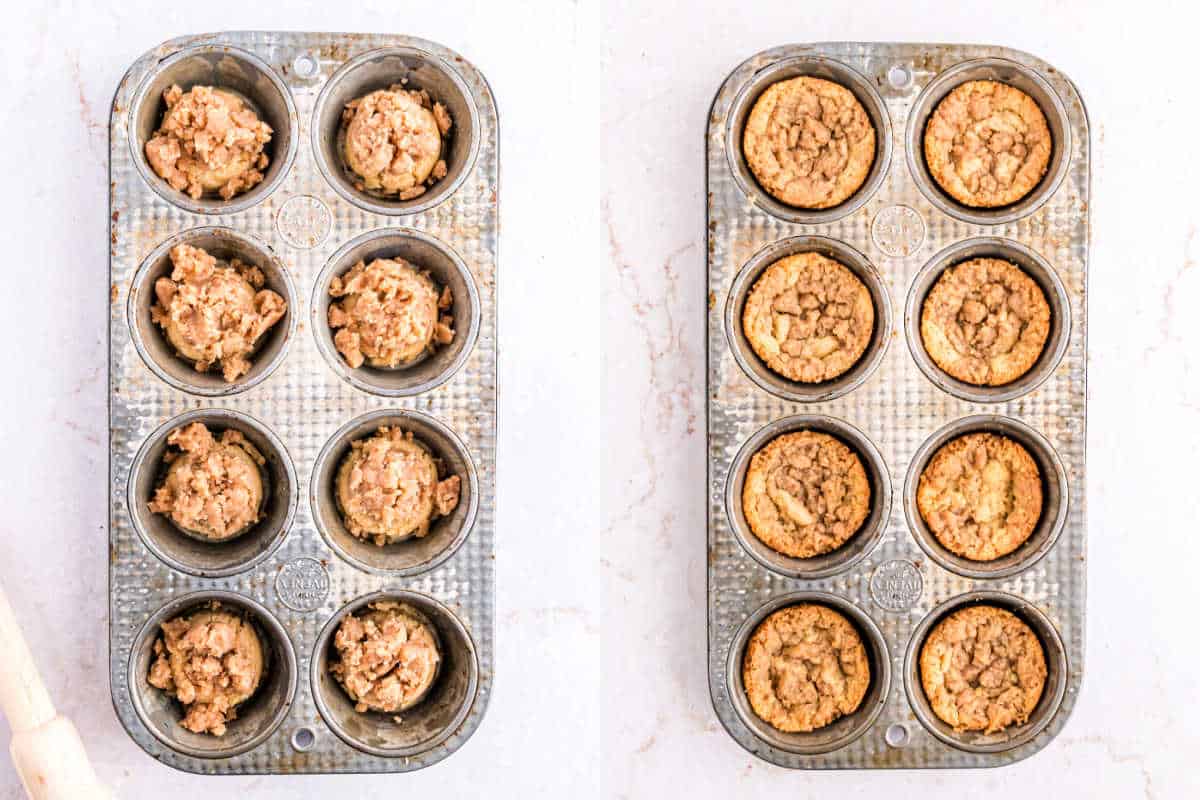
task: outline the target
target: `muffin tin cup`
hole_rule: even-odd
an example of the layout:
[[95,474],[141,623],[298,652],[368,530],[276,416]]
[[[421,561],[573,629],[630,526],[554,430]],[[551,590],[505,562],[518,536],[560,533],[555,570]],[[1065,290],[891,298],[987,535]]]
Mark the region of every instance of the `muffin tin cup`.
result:
[[[883,635],[873,620],[856,606],[833,594],[814,591],[801,591],[779,596],[764,604],[742,623],[733,637],[726,664],[726,679],[729,696],[740,720],[761,740],[778,749],[798,755],[815,755],[827,753],[846,747],[869,729],[884,708],[891,686],[891,661]],[[783,732],[757,716],[750,705],[744,684],[742,666],[747,645],[756,628],[771,614],[781,609],[800,604],[813,604],[825,606],[841,614],[848,619],[860,635],[870,664],[871,680],[864,698],[856,711],[812,732]]]
[[[906,154],[909,170],[918,189],[935,208],[963,222],[986,226],[1003,225],[1025,217],[1040,209],[1058,189],[1069,170],[1072,150],[1071,125],[1065,105],[1057,92],[1037,71],[1010,59],[993,57],[967,60],[944,70],[926,85],[909,112],[905,136]],[[959,85],[975,80],[990,80],[1013,86],[1031,97],[1043,112],[1052,138],[1052,149],[1046,172],[1039,183],[1022,199],[1012,204],[995,208],[975,208],[960,203],[944,191],[930,173],[924,154],[924,135],[928,120],[943,98]]]
[[[310,668],[310,678],[315,705],[322,719],[335,734],[350,746],[372,755],[390,758],[407,757],[436,747],[456,732],[470,711],[478,686],[479,664],[474,643],[469,632],[453,611],[433,598],[416,592],[400,590],[385,590],[357,598],[339,610],[323,628],[317,638]],[[434,683],[426,696],[414,706],[397,714],[355,710],[355,703],[330,671],[330,664],[337,655],[332,643],[338,627],[345,618],[379,601],[393,601],[409,607],[434,629],[442,657]]]
[[[243,595],[228,591],[212,590],[188,594],[172,600],[150,616],[135,635],[128,662],[128,689],[134,710],[141,723],[161,744],[182,755],[205,760],[229,758],[251,750],[264,742],[280,725],[289,713],[297,687],[298,675],[296,656],[287,632],[277,619],[259,603]],[[160,626],[173,618],[206,608],[214,601],[222,608],[243,616],[253,624],[264,649],[264,673],[257,691],[237,709],[237,718],[229,722],[224,736],[194,733],[179,725],[184,715],[183,706],[166,692],[149,684],[148,675],[154,656],[154,644],[161,634]]]
[[[340,428],[326,444],[316,458],[310,483],[310,501],[315,524],[329,545],[339,556],[362,570],[399,577],[413,575],[433,569],[451,557],[468,537],[475,522],[479,501],[478,477],[471,455],[458,437],[446,426],[432,417],[417,411],[384,409],[363,415]],[[392,425],[412,434],[415,439],[445,466],[444,476],[457,475],[461,478],[460,501],[449,516],[435,519],[427,535],[380,546],[351,534],[345,524],[338,506],[335,489],[336,475],[343,460],[351,451],[353,442],[370,437],[380,428]]]
[[[137,352],[148,368],[163,381],[179,390],[204,397],[225,397],[251,389],[267,379],[283,362],[296,327],[297,297],[292,280],[283,262],[267,245],[248,235],[226,227],[210,226],[185,230],[168,237],[147,256],[133,277],[126,308],[130,337]],[[163,331],[152,319],[151,309],[156,302],[154,285],[158,278],[171,275],[172,267],[169,255],[172,248],[181,243],[203,249],[219,259],[228,260],[235,257],[262,270],[265,278],[264,287],[280,294],[288,304],[286,315],[262,336],[250,358],[252,365],[249,371],[232,383],[225,380],[217,364],[205,372],[198,372],[192,363],[180,356]]]
[[[274,69],[258,57],[242,49],[226,46],[204,44],[184,48],[162,59],[145,77],[133,96],[128,121],[128,136],[133,164],[147,184],[165,201],[185,211],[198,214],[233,214],[249,208],[263,201],[277,189],[289,172],[295,159],[299,141],[298,114],[291,94]],[[173,187],[152,170],[143,148],[159,127],[166,109],[162,92],[177,83],[185,92],[198,84],[229,90],[245,101],[272,130],[272,138],[265,148],[269,161],[263,181],[251,189],[228,200],[213,196],[196,199]]]
[[[1060,710],[1066,692],[1068,669],[1066,649],[1058,630],[1045,613],[1021,598],[1011,594],[995,591],[973,591],[950,599],[933,609],[914,630],[904,657],[904,685],[907,698],[917,719],[934,736],[948,745],[971,753],[992,754],[1008,752],[1031,741],[1041,733]],[[1026,722],[992,734],[976,731],[956,731],[936,715],[924,690],[920,672],[920,652],[929,634],[940,621],[955,611],[973,605],[995,606],[1012,612],[1033,630],[1043,647],[1047,669],[1047,677],[1041,698]]]
[[[777,420],[760,429],[743,444],[732,461],[725,484],[725,505],[730,527],[739,544],[762,566],[785,577],[812,580],[828,577],[848,570],[871,553],[887,529],[892,503],[892,489],[889,470],[878,450],[865,434],[845,422],[824,415],[796,415]],[[857,454],[866,472],[871,488],[871,506],[867,517],[857,532],[840,547],[828,553],[807,558],[797,558],[778,552],[759,539],[752,531],[745,516],[742,495],[749,464],[754,455],[778,436],[802,430],[816,431],[829,434],[848,446]]]
[[[738,186],[753,205],[786,222],[802,224],[823,224],[844,218],[861,208],[881,186],[889,170],[892,154],[892,126],[887,107],[873,84],[857,70],[838,60],[820,55],[805,55],[780,60],[758,70],[733,101],[725,131],[725,150],[732,175]],[[775,198],[758,183],[743,154],[743,130],[754,104],[765,90],[775,83],[801,76],[826,79],[848,89],[863,106],[875,130],[876,145],[874,162],[862,186],[850,197],[838,205],[824,209],[804,209],[788,205]]]
[[[388,47],[369,51],[348,61],[328,80],[317,99],[312,116],[311,137],[317,167],[333,189],[344,199],[365,211],[390,216],[417,214],[429,210],[451,197],[463,184],[473,167],[479,152],[481,131],[476,104],[461,74],[447,61],[428,51],[414,47]],[[357,188],[358,178],[348,166],[341,151],[341,128],[343,111],[348,102],[392,85],[401,85],[406,89],[427,91],[432,101],[443,103],[453,121],[447,142],[443,142],[443,157],[447,166],[447,174],[427,187],[425,192],[416,198],[401,200]]]
[[[1042,256],[1016,241],[997,237],[978,237],[959,242],[940,251],[918,273],[910,286],[905,307],[905,331],[911,355],[926,377],[945,392],[964,400],[981,403],[996,403],[1009,401],[1030,393],[1044,383],[1058,367],[1069,346],[1071,327],[1070,298],[1056,271]],[[1015,380],[999,386],[979,386],[959,380],[947,374],[935,363],[926,350],[921,332],[921,319],[925,300],[936,282],[948,268],[975,258],[998,258],[1015,264],[1038,285],[1044,295],[1050,310],[1050,328],[1041,354],[1027,372]]]
[[[211,408],[190,411],[169,420],[154,431],[146,440],[133,459],[128,484],[127,506],[134,528],[148,550],[171,568],[193,575],[209,578],[223,577],[249,570],[270,556],[285,539],[292,525],[298,502],[298,481],[292,462],[282,442],[261,422],[243,413],[228,409]],[[167,440],[173,431],[194,422],[205,424],[216,437],[228,429],[239,431],[264,456],[266,463],[260,468],[264,479],[263,517],[246,532],[225,541],[211,541],[177,527],[166,515],[151,512],[147,506],[167,473],[163,456],[171,449]]]
[[[413,229],[386,228],[369,231],[349,241],[334,253],[316,279],[311,304],[311,326],[319,351],[332,370],[342,379],[359,390],[386,397],[405,397],[425,393],[450,380],[470,357],[478,338],[481,312],[479,296],[473,276],[462,258],[447,245],[429,234]],[[334,344],[335,331],[328,324],[329,307],[337,298],[330,297],[329,288],[333,279],[344,274],[360,261],[370,262],[382,258],[400,258],[412,264],[419,271],[428,271],[438,287],[450,287],[453,301],[449,314],[454,318],[454,337],[450,343],[436,346],[432,353],[413,362],[394,368],[376,368],[365,363],[357,368],[351,368]]]
[[[904,485],[903,504],[909,527],[918,545],[931,559],[944,568],[963,577],[979,579],[1000,579],[1026,571],[1044,557],[1055,545],[1066,523],[1069,505],[1069,480],[1060,457],[1045,437],[1024,423],[1008,417],[993,415],[974,415],[950,422],[926,440],[912,457]],[[941,447],[953,440],[971,433],[991,433],[1005,436],[1023,446],[1037,465],[1041,478],[1043,497],[1041,516],[1029,538],[1013,552],[990,561],[976,561],[954,554],[941,544],[922,518],[917,505],[917,493],[921,474]]]
[[[798,236],[772,243],[755,254],[735,276],[729,291],[724,317],[726,337],[733,356],[747,377],[764,390],[786,400],[804,403],[822,402],[835,399],[851,392],[866,382],[882,362],[892,335],[892,306],[886,287],[878,272],[864,254],[844,242],[822,236]],[[782,258],[806,252],[815,252],[839,262],[861,280],[870,293],[875,314],[874,327],[867,348],[857,361],[843,374],[827,381],[808,384],[791,380],[775,372],[761,360],[746,337],[742,320],[745,303],[756,282],[766,269]]]

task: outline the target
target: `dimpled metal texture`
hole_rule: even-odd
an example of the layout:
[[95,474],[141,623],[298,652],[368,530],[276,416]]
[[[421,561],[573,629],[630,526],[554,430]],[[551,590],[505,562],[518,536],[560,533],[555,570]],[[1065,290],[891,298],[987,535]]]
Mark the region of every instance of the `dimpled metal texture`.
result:
[[[728,733],[744,748],[773,764],[800,769],[947,768],[999,766],[1021,760],[1043,748],[1062,729],[1075,704],[1083,673],[1085,594],[1086,289],[1089,230],[1090,144],[1086,111],[1072,81],[1041,59],[1018,51],[993,46],[871,43],[785,45],[757,54],[736,68],[717,92],[709,118],[706,143],[708,207],[707,400],[708,448],[708,674],[713,707]],[[762,249],[786,238],[805,235],[831,236],[865,253],[883,277],[891,299],[893,322],[883,363],[861,386],[835,400],[809,403],[786,402],[761,388],[745,374],[731,353],[723,319],[730,288],[738,271]],[[894,154],[882,186],[862,207],[839,220],[796,225],[775,217],[738,185],[727,151],[728,119],[742,90],[760,70],[795,56],[825,56],[858,70],[883,98],[891,117]],[[905,340],[905,301],[916,273],[941,250],[964,240],[984,236],[1010,238],[1036,251],[1050,263],[1066,288],[1072,325],[1066,353],[1045,383],[1020,397],[1000,402],[970,402],[951,395],[931,382],[916,365]],[[977,58],[999,58],[1018,63],[1044,78],[1062,100],[1071,137],[1070,170],[1048,201],[1032,214],[1001,225],[968,224],[936,208],[916,186],[904,152],[909,112],[924,87],[946,68]],[[795,414],[824,414],[840,419],[864,432],[880,451],[890,473],[894,496],[885,533],[866,558],[839,574],[816,580],[801,580],[774,573],[749,556],[735,537],[724,504],[729,465],[745,442],[765,425]],[[1001,579],[969,579],[936,565],[918,546],[905,516],[904,493],[911,457],[930,436],[953,421],[980,414],[1015,418],[1046,437],[1065,467],[1069,500],[1065,527],[1049,554],[1022,571]],[[887,644],[892,680],[884,709],[864,735],[841,748],[811,756],[792,752],[760,737],[738,718],[732,699],[730,646],[740,626],[767,602],[796,591],[827,591],[853,604],[876,622]],[[943,743],[924,726],[907,699],[904,660],[914,630],[939,604],[976,590],[1000,591],[1043,613],[1061,636],[1067,661],[1063,701],[1047,710],[1048,724],[1029,741],[995,752]],[[884,211],[883,228],[901,206],[914,210],[925,230],[918,246],[881,248],[871,233],[874,220]],[[904,575],[903,591],[883,590],[879,603],[872,597],[872,577],[881,565],[875,591]],[[913,79],[889,83],[889,73]]]
[[[498,156],[496,104],[484,77],[459,55],[434,43],[402,36],[323,33],[232,32],[175,38],[136,60],[117,90],[110,120],[111,241],[110,356],[110,681],[115,708],[129,735],[154,758],[181,770],[207,774],[252,773],[405,772],[435,764],[455,751],[476,731],[490,699],[493,666],[496,377],[496,305]],[[192,215],[163,200],[148,186],[132,164],[127,121],[131,99],[142,80],[161,59],[182,48],[201,44],[236,47],[260,57],[282,78],[295,99],[300,144],[294,165],[280,186],[263,201],[238,214]],[[412,398],[387,398],[361,392],[340,379],[321,358],[308,322],[313,282],[333,251],[355,236],[384,227],[416,228],[440,239],[467,262],[478,288],[482,313],[477,344],[463,367],[445,384]],[[132,343],[125,312],[132,276],[146,255],[171,234],[203,225],[223,225],[257,238],[283,260],[295,284],[298,303],[290,311],[299,321],[281,365],[266,381],[244,392],[210,400],[171,388],[146,367]],[[126,504],[126,486],[135,452],[155,428],[188,409],[231,408],[255,417],[281,439],[296,466],[299,501],[295,519],[281,546],[258,566],[228,577],[207,580],[170,569],[146,548],[134,530]],[[315,168],[309,136],[312,108],[322,86],[344,62],[368,50],[401,45],[431,52],[458,72],[472,93],[479,115],[481,148],[471,174],[450,198],[427,211],[406,217],[367,213],[341,198]],[[232,591],[261,603],[281,623],[296,648],[299,685],[285,720],[263,744],[227,760],[195,758],[164,746],[142,725],[129,696],[128,665],[135,632],[154,612],[179,595],[216,590]],[[367,412],[390,408],[418,410],[444,423],[466,444],[478,472],[480,500],[475,524],[460,549],[434,569],[404,578],[361,571],[333,554],[313,523],[308,486],[315,457],[337,428]],[[387,588],[424,592],[447,606],[467,626],[478,654],[479,689],[466,719],[444,742],[414,756],[390,758],[369,755],[345,744],[324,724],[315,707],[309,677],[314,640],[336,611],[357,597]],[[280,233],[277,215],[295,197],[306,197],[317,230]],[[280,599],[276,577],[288,565],[281,586],[295,586],[294,575],[307,575],[306,594]],[[293,736],[306,729],[313,733],[313,746],[302,746],[292,747]],[[284,225],[295,226],[295,214],[285,214]]]

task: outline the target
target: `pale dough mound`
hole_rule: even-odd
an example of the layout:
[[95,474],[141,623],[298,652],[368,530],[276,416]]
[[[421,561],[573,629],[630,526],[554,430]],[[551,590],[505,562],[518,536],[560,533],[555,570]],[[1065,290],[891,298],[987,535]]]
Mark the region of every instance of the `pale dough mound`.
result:
[[145,145],[146,156],[153,170],[173,187],[196,199],[213,192],[227,200],[261,183],[269,160],[263,149],[272,138],[272,129],[247,107],[243,100],[229,92],[206,86],[196,86],[185,93],[177,84],[163,92],[167,109],[160,128]]
[[333,298],[345,298],[330,304],[328,318],[329,326],[336,330],[334,345],[353,369],[366,363],[376,368],[393,368],[413,361],[433,349],[436,344],[449,344],[454,336],[452,316],[440,313],[451,308],[453,298],[449,287],[438,288],[429,276],[402,259],[375,259],[368,264],[361,261],[345,273],[332,279],[329,292]]
[[941,621],[930,634],[921,649],[920,664],[922,686],[935,714],[957,731],[981,731],[991,734],[1026,722],[1041,698],[1047,676],[1046,660],[1041,642],[1029,626],[1009,611],[991,606],[980,605],[960,609]]
[[807,558],[833,551],[842,545],[859,530],[869,514],[871,498],[870,484],[861,462],[855,452],[833,436],[816,431],[800,431],[779,436],[752,456],[743,489],[743,511],[754,535],[774,550],[792,557]]
[[865,182],[875,159],[876,133],[869,116],[857,98],[845,87],[823,79],[803,76],[774,83],[757,99],[748,117],[743,134],[743,153],[754,176],[766,191],[782,202],[798,208],[821,209],[836,206],[852,196]]
[[438,640],[433,628],[419,613],[401,604],[386,601],[372,604],[367,612],[346,617],[335,632],[334,645],[338,658],[330,666],[331,672],[354,701],[358,712],[375,711],[385,713],[397,713],[411,708],[423,700],[432,687],[438,672],[441,656]]
[[1015,87],[993,81],[969,81],[956,87],[939,103],[926,125],[924,140],[925,159],[930,172],[942,189],[964,205],[987,208],[1005,206],[1021,200],[1037,185],[1047,170],[1052,150],[1052,138],[1043,112],[1033,99]]
[[859,708],[870,684],[870,665],[865,648],[856,629],[843,615],[827,607],[813,604],[801,604],[776,611],[761,623],[750,638],[743,660],[743,682],[752,709],[761,719],[783,732],[809,732],[826,726]]
[[1014,551],[1030,537],[1041,515],[1043,496],[1039,468],[1024,446],[1006,437],[989,433],[971,433],[952,440],[938,450],[922,472],[917,488],[917,503],[920,514],[938,541],[951,552],[973,561],[991,561]]
[[356,537],[370,539],[380,546],[427,535],[433,519],[452,514],[460,499],[461,479],[456,474],[439,480],[439,465],[430,452],[414,440],[412,434],[395,427],[382,427],[373,436],[353,442],[351,451],[342,462],[336,475],[336,498],[349,532]]
[[286,314],[288,304],[277,292],[260,288],[266,283],[262,271],[235,258],[230,262],[219,261],[206,251],[186,244],[179,244],[169,252],[173,267],[170,277],[159,277],[154,286],[157,302],[151,309],[153,322],[161,326],[168,340],[183,358],[193,362],[197,371],[206,372],[214,363],[220,363],[225,381],[233,382],[251,369],[249,357],[254,351],[261,337]]
[[176,448],[163,456],[169,470],[149,505],[150,512],[165,514],[178,526],[188,532],[213,541],[226,541],[244,533],[260,520],[265,491],[260,467],[265,463],[264,457],[238,430],[226,429],[217,441],[204,424],[197,422],[172,431],[168,437],[168,444]]
[[200,611],[162,623],[162,636],[154,644],[155,659],[151,666],[148,678],[150,684],[171,694],[184,706],[186,713],[180,725],[195,733],[224,736],[227,723],[236,718],[238,706],[248,700],[258,688],[264,672],[264,659],[262,645],[252,625],[244,619],[232,613],[219,610],[215,605],[213,610]]
[[756,281],[746,300],[742,317],[743,331],[752,348],[771,370],[790,380],[806,383],[818,383],[836,378],[851,369],[867,349],[874,329],[874,306],[868,289],[854,273],[842,264],[821,254],[810,252],[785,257],[771,264]]
[[447,166],[441,157],[444,137],[449,133],[453,122],[442,103],[433,103],[425,91],[407,90],[398,85],[370,93],[347,103],[343,116],[343,155],[350,170],[361,179],[359,189],[396,196],[402,201],[414,198],[426,192],[426,185],[446,176]]
[[1040,357],[1050,330],[1050,308],[1041,289],[1035,281],[1010,262],[993,258],[976,258],[947,269],[932,287],[923,304],[921,322],[921,334],[926,351],[941,369],[956,379],[976,385],[998,386],[1012,382],[1028,372]]

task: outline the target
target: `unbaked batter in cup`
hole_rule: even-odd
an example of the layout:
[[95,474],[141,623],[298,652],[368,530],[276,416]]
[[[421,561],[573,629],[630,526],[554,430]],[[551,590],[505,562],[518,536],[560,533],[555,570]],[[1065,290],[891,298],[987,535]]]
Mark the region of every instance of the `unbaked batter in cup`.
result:
[[330,671],[354,701],[358,712],[374,711],[393,714],[412,708],[427,696],[435,681],[441,661],[441,652],[436,632],[420,613],[400,603],[382,601],[371,604],[367,611],[345,617],[333,637],[337,658],[330,666]]
[[359,189],[405,200],[416,198],[425,192],[428,185],[446,176],[448,167],[442,157],[443,141],[452,128],[452,119],[443,104],[432,102],[425,90],[408,90],[399,85],[375,91],[347,103],[342,117],[341,150],[347,165],[357,178]]

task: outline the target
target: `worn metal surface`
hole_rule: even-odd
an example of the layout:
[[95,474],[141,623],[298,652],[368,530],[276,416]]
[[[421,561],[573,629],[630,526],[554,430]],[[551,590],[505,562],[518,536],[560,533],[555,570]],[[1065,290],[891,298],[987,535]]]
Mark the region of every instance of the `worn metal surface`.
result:
[[[452,754],[476,730],[489,701],[493,678],[496,373],[496,304],[498,155],[496,104],[483,76],[461,57],[438,44],[402,36],[323,33],[231,32],[179,38],[163,44],[136,60],[116,92],[110,123],[111,234],[110,385],[110,676],[114,707],[131,737],[153,757],[178,769],[206,773],[398,772],[423,768]],[[448,246],[466,267],[478,293],[469,354],[450,380],[410,396],[385,396],[334,371],[321,354],[310,313],[315,282],[334,252],[358,235],[381,228],[414,228]],[[295,510],[285,533],[268,554],[233,574],[174,569],[148,548],[135,529],[127,502],[128,484],[135,455],[155,430],[181,413],[196,409],[225,409],[253,417],[282,444],[296,475],[290,487]],[[274,371],[246,391],[202,393],[168,384],[146,365],[130,333],[131,282],[142,261],[169,236],[211,224],[251,237],[281,261],[295,289],[282,357]],[[298,140],[291,166],[271,191],[236,213],[213,212],[206,204],[172,204],[139,171],[130,141],[130,113],[137,90],[162,59],[193,45],[239,48],[269,66],[295,102],[288,127]],[[320,173],[314,161],[310,121],[319,92],[340,66],[363,53],[385,47],[414,48],[445,62],[468,93],[477,118],[454,120],[475,138],[478,151],[462,183],[443,202],[415,213],[371,213],[347,201]],[[390,410],[400,415],[428,415],[427,431],[450,430],[474,466],[471,503],[474,521],[465,537],[453,537],[453,554],[401,570],[373,569],[338,555],[315,525],[309,485],[316,457],[337,430],[368,413]],[[433,598],[428,608],[451,614],[443,630],[464,632],[454,662],[466,661],[468,711],[454,718],[448,735],[420,746],[405,738],[402,756],[378,756],[349,745],[326,725],[314,704],[313,647],[326,624],[353,600],[389,589]],[[129,667],[132,655],[142,670],[144,655],[132,653],[139,629],[165,606],[184,595],[214,593],[247,598],[271,616],[264,628],[285,633],[296,663],[281,662],[294,689],[281,724],[266,738],[238,756],[197,758],[188,747],[163,743],[177,715]],[[153,735],[135,706],[133,692],[153,708],[164,729]]]
[[[754,56],[735,69],[715,96],[707,132],[708,218],[708,675],[714,709],[736,742],[767,761],[792,768],[903,768],[995,766],[1015,762],[1041,749],[1061,730],[1074,707],[1083,674],[1085,594],[1086,287],[1089,232],[1090,144],[1086,110],[1072,82],[1040,58],[994,46],[867,43],[826,43],[777,47]],[[727,507],[727,483],[740,450],[759,430],[801,413],[827,415],[857,428],[875,445],[889,473],[888,519],[883,533],[861,560],[850,558],[838,573],[805,579],[803,569],[771,568],[772,560],[750,554]],[[883,357],[876,369],[843,395],[815,392],[811,402],[781,398],[739,364],[737,334],[727,330],[729,316],[740,317],[739,272],[765,249],[800,236],[829,237],[864,254],[882,278],[891,312]],[[1006,388],[968,400],[926,377],[905,340],[907,296],[923,267],[946,248],[981,236],[1012,240],[1044,259],[1058,279],[1044,286],[1057,318],[1066,316],[1063,347],[1047,342],[1048,357],[1061,359],[1024,384],[1018,397]],[[1017,420],[1044,438],[1063,465],[1060,474],[1052,457],[1040,462],[1053,489],[1062,483],[1065,519],[1060,533],[1035,537],[1034,552],[998,577],[967,577],[928,557],[907,521],[905,489],[911,462],[926,441],[943,428],[977,414],[969,429],[1009,429],[1004,420]],[[973,223],[932,203],[914,178],[910,153],[910,113],[924,88],[955,65],[983,58],[997,59],[949,74],[1010,79],[1025,87],[1044,83],[1061,102],[1061,143],[1069,144],[1061,176],[1056,152],[1043,197]],[[890,119],[890,140],[879,147],[892,155],[878,189],[847,215],[781,215],[756,186],[747,185],[737,123],[773,71],[780,78],[803,73],[803,57],[819,56],[813,75],[830,73],[828,59],[857,71],[882,99]],[[813,591],[829,593],[867,616],[881,633],[891,671],[882,710],[865,731],[850,741],[817,733],[780,737],[746,722],[737,667],[746,622],[787,595]],[[976,600],[1000,597],[1042,634],[1051,669],[1043,704],[1027,727],[990,737],[958,735],[938,727],[911,694],[922,693],[904,659],[911,643],[942,605],[974,591]],[[955,82],[942,82],[934,88],[946,92]],[[862,626],[869,646],[873,626]]]

